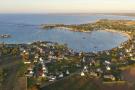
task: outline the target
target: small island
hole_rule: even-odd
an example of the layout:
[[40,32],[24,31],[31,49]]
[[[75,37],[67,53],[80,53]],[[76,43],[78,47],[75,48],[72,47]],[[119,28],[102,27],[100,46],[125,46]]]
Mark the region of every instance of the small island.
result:
[[10,38],[12,36],[9,34],[2,34],[1,33],[0,38]]

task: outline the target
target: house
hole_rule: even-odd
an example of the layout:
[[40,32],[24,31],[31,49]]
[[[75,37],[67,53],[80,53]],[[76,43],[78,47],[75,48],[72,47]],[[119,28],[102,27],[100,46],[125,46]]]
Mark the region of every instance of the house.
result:
[[66,72],[66,75],[69,75],[70,74],[68,69]]
[[118,54],[121,56],[123,56],[123,53],[121,52]]
[[39,60],[41,64],[44,64],[44,62],[43,58],[40,57]]
[[46,65],[42,65],[42,69],[44,73],[48,73],[48,71],[46,67],[44,66]]
[[107,66],[106,65],[106,70],[110,71],[111,69],[111,67]]
[[128,53],[132,50],[127,49],[124,50]]
[[123,48],[122,44],[121,46],[117,47],[121,49],[122,48]]
[[86,66],[84,66],[83,70],[84,72],[88,72],[88,67]]
[[43,78],[47,76],[43,73],[42,74],[41,78],[42,76]]
[[39,58],[39,55],[37,53],[34,58],[37,59]]
[[86,62],[85,57],[83,57],[82,62],[85,63]]
[[59,60],[63,60],[64,59],[64,55],[60,55],[57,59]]
[[95,72],[90,72],[90,75],[96,77],[99,75]]
[[50,75],[52,76],[48,76],[50,82],[55,81],[56,80],[56,76]]
[[59,78],[63,78],[64,77],[63,73],[60,73]]
[[82,56],[83,52],[79,52],[79,56]]
[[39,61],[36,59],[34,59],[34,63],[37,63]]
[[30,64],[31,62],[29,60],[29,51],[28,53],[25,49],[22,54],[24,64]]
[[80,72],[82,73],[79,75],[84,76],[85,76],[84,72]]
[[105,51],[106,55],[110,55],[111,54],[107,51]]
[[129,56],[132,57],[134,55],[131,53],[129,53]]
[[29,72],[25,75],[28,77],[32,77],[34,74],[33,70],[30,66],[27,70]]
[[55,59],[56,61],[57,57],[55,56],[49,55],[48,58],[50,60]]
[[24,61],[24,64],[30,64],[32,62],[28,61]]
[[104,80],[108,80],[115,81],[116,78],[112,75],[105,75],[103,76]]
[[105,64],[110,65],[112,63],[110,62],[106,60],[105,59]]

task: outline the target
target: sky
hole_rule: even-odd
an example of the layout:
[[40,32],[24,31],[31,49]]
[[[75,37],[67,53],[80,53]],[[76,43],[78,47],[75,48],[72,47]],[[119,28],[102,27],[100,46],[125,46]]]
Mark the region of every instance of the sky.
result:
[[135,0],[0,0],[0,13],[96,13],[113,12],[135,12]]

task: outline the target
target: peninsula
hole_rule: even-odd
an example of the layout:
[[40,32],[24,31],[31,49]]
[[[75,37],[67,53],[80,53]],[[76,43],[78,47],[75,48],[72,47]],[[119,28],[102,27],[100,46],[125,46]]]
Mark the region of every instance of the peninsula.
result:
[[134,24],[135,26],[135,21],[129,20],[112,20],[106,19],[102,19],[100,20],[99,20],[94,23],[81,24],[77,25],[76,24],[72,25],[57,24],[43,24],[42,23],[41,28],[45,29],[49,30],[47,29],[60,28],[64,28],[72,31],[83,32],[89,32],[95,30],[99,30],[112,29],[116,31],[121,31],[125,32],[123,31],[128,32],[133,32],[135,29]]

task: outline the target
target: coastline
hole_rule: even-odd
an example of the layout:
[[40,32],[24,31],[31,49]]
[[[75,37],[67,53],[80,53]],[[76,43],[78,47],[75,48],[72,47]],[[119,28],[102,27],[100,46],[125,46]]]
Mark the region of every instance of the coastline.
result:
[[[106,30],[105,31],[114,33],[118,33],[122,34],[122,35],[127,37],[131,40],[132,39],[131,35],[130,35],[126,32],[119,31],[111,29],[104,29]],[[105,30],[100,30],[100,31],[104,31]]]
[[75,32],[87,32],[85,33],[89,32],[93,32],[91,31],[79,30],[76,29],[76,30],[72,28],[66,27],[54,27],[57,29],[64,29],[69,30]]
[[109,15],[113,15],[124,16],[135,17],[135,13],[104,13],[102,14]]
[[[131,35],[129,35],[129,33],[125,32],[114,30],[113,29],[97,30],[96,31],[107,31],[107,32],[118,33],[122,34],[124,36],[128,37],[131,41],[132,38]],[[89,32],[92,32],[92,31],[79,30],[81,31],[75,30],[71,28],[68,28],[68,27],[54,27],[59,29],[66,29],[66,30],[69,30],[74,32],[84,32],[84,33],[89,33]],[[94,30],[93,31],[94,31]]]

